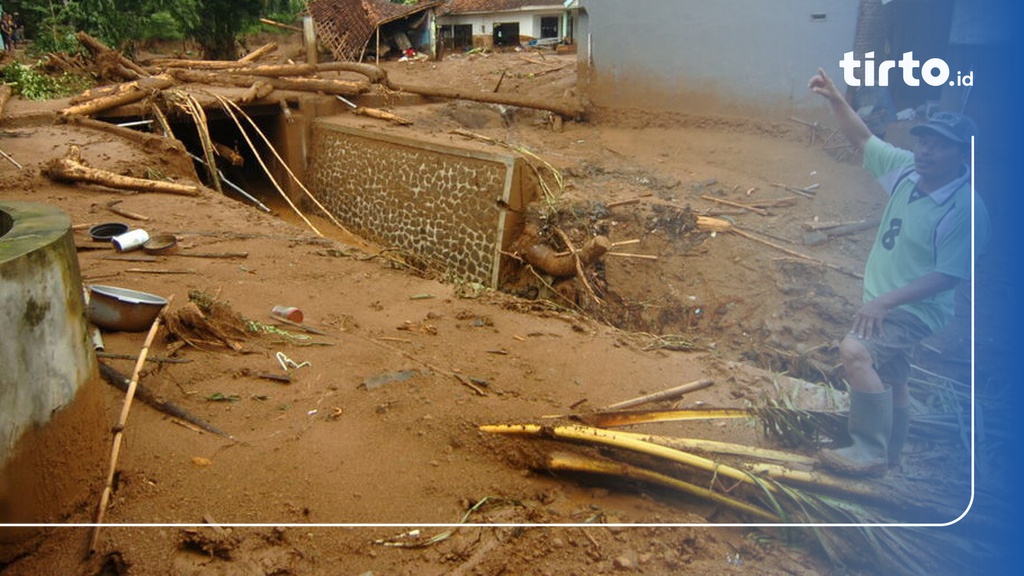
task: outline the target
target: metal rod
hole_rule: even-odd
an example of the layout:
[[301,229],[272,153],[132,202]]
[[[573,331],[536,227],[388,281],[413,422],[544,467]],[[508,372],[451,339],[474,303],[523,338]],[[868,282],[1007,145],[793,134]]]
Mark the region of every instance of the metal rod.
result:
[[[258,206],[262,210],[267,213],[272,212],[269,208],[257,199],[235,184],[224,177],[223,172],[217,167],[217,172],[222,182],[226,184],[233,189]],[[189,152],[190,156],[204,165],[208,164],[201,158]]]

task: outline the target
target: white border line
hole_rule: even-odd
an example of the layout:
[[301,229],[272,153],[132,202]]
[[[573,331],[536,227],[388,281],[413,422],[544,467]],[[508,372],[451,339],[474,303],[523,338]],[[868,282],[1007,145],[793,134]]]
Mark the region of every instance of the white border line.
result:
[[700,524],[680,523],[557,523],[547,524],[525,523],[291,523],[209,523],[205,522],[189,523],[58,523],[30,523],[8,524],[0,523],[0,527],[29,528],[133,528],[166,527],[198,528],[203,527],[258,528],[276,527],[283,528],[465,528],[482,527],[505,528],[535,527],[542,528],[681,528],[685,527],[740,528],[784,527],[789,528],[872,527],[947,527],[957,523],[969,514],[975,499],[975,272],[975,139],[972,135],[970,156],[971,182],[971,269],[970,288],[971,308],[970,312],[971,374],[970,478],[971,492],[967,508],[956,518],[946,523],[882,523],[874,524],[852,523],[704,523]]

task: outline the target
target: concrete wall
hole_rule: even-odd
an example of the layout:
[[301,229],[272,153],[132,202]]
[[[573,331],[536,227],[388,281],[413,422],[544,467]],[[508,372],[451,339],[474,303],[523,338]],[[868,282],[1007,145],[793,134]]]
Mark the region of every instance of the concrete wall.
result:
[[717,112],[790,111],[807,107],[821,108],[820,98],[812,97],[805,86],[820,65],[833,76],[841,78],[839,62],[845,52],[853,49],[859,2],[852,0],[646,0],[642,2],[623,2],[616,0],[580,0],[579,28],[576,33],[584,90],[596,105],[713,113]]

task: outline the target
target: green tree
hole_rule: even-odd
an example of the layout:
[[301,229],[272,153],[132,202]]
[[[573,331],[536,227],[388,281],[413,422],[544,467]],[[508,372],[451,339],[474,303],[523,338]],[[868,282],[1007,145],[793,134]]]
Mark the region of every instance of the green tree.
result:
[[264,4],[263,0],[196,0],[196,18],[185,25],[186,34],[197,42],[201,46],[205,59],[233,59],[237,58],[235,44],[239,33],[258,21]]
[[0,0],[8,11],[20,10],[26,18],[39,52],[54,51],[73,51],[75,31],[84,31],[98,38],[109,46],[126,53],[133,53],[137,41],[153,37],[168,38],[188,37],[200,45],[206,59],[235,59],[238,36],[256,25],[261,14],[273,15],[279,18],[292,17],[304,7],[305,2],[295,0]]

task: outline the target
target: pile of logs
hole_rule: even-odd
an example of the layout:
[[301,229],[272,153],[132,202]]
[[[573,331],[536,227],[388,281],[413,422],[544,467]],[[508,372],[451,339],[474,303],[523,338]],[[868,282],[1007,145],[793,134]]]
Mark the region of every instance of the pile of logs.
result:
[[[247,89],[235,102],[243,105],[267,97],[276,90],[315,93],[334,96],[351,97],[366,93],[375,85],[392,92],[405,92],[433,98],[468,100],[549,111],[563,117],[579,118],[584,115],[584,108],[578,102],[554,102],[539,100],[517,94],[501,94],[456,90],[396,83],[389,80],[384,70],[376,66],[354,62],[334,62],[318,64],[262,64],[258,62],[277,49],[276,43],[269,43],[234,61],[193,60],[169,58],[153,59],[143,66],[112,50],[84,32],[78,32],[78,39],[91,53],[95,62],[94,74],[115,83],[84,93],[72,100],[72,105],[61,111],[61,116],[91,116],[145,99],[160,91],[180,85],[195,84],[211,86],[242,87]],[[339,78],[340,73],[364,77],[356,80]],[[73,65],[66,62],[64,68]]]

